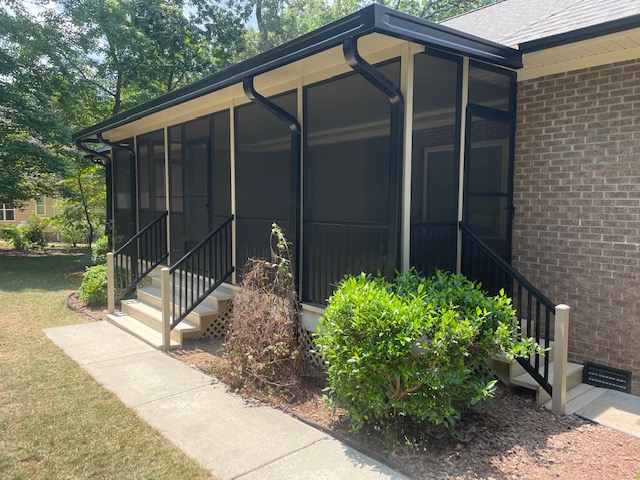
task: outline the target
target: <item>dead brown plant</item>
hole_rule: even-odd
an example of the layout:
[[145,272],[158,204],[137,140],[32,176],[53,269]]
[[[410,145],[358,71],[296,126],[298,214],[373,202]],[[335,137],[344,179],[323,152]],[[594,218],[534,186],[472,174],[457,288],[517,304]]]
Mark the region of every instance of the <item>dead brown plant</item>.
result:
[[303,368],[303,357],[298,339],[298,329],[300,308],[291,269],[290,249],[280,228],[273,223],[271,235],[271,259],[250,259],[245,266],[242,282],[233,302],[233,310],[224,347],[224,357],[226,361],[217,373],[224,382],[237,389],[252,387],[274,389],[290,387],[299,383]]

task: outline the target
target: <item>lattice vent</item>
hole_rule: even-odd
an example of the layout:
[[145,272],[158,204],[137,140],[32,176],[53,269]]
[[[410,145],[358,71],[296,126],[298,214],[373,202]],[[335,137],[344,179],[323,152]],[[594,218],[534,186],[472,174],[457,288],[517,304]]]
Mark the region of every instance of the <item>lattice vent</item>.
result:
[[200,338],[207,338],[223,340],[227,333],[232,311],[232,303],[231,301],[224,305],[208,327],[206,327],[200,335]]
[[326,368],[325,364],[321,357],[317,354],[312,351],[316,348],[315,347],[311,333],[302,327],[299,327],[298,332],[300,342],[303,350],[305,354],[308,365],[314,368],[322,369]]

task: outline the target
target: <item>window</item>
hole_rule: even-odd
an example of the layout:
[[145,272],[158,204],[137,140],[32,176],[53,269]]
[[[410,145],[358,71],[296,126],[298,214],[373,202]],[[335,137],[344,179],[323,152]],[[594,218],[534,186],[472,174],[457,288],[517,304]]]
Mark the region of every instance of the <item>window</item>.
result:
[[14,206],[10,204],[0,204],[0,221],[14,221],[15,219],[15,213]]
[[45,216],[46,211],[45,210],[45,198],[46,197],[42,196],[35,199],[35,211],[36,215],[41,216]]

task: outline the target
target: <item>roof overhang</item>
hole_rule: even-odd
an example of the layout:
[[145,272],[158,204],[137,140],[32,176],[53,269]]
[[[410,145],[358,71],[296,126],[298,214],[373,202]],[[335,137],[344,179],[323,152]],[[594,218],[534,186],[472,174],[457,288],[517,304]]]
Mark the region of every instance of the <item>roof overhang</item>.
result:
[[346,17],[254,57],[215,73],[191,84],[128,110],[74,134],[73,141],[95,138],[98,133],[111,130],[180,104],[241,83],[244,77],[264,74],[336,47],[348,38],[358,38],[375,34],[386,36],[513,69],[522,68],[522,57],[520,51],[376,4],[373,4]]

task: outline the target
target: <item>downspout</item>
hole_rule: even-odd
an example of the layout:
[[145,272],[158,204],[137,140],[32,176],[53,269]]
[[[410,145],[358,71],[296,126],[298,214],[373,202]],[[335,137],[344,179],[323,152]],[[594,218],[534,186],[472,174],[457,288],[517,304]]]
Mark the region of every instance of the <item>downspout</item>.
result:
[[131,208],[132,216],[130,224],[132,233],[133,236],[138,232],[137,217],[137,174],[136,155],[134,149],[126,143],[118,143],[109,141],[104,138],[101,132],[98,132],[97,137],[100,142],[113,148],[116,148],[129,151],[130,156],[131,178]]
[[401,248],[402,190],[401,186],[403,165],[404,110],[404,98],[400,88],[395,85],[379,71],[361,57],[358,51],[358,37],[350,37],[343,42],[343,52],[345,60],[350,67],[372,85],[386,95],[391,105],[390,132],[389,193],[388,191],[389,207],[388,223],[389,227],[389,251],[394,253],[395,258],[389,258],[386,271],[390,274],[402,266]]
[[254,76],[247,76],[243,78],[243,87],[245,94],[249,100],[263,108],[275,116],[289,127],[291,134],[291,184],[290,211],[291,233],[293,236],[293,257],[294,259],[293,270],[295,280],[298,291],[300,291],[301,280],[300,269],[300,228],[299,224],[300,212],[300,176],[301,128],[297,118],[260,94],[254,89]]
[[82,144],[82,142],[98,143],[98,140],[78,140],[76,143],[77,148],[86,153],[85,157],[91,160],[92,162],[105,168],[106,208],[106,217],[108,220],[105,226],[105,233],[109,240],[109,245],[112,245],[112,219],[113,215],[112,200],[112,163],[110,157],[90,149]]

